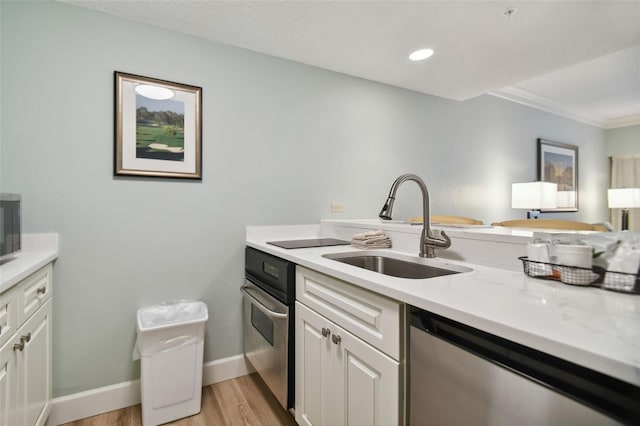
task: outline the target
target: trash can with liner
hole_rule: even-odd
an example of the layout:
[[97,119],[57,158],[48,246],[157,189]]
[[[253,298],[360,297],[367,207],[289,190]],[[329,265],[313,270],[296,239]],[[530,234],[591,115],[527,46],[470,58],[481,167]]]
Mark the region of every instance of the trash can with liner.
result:
[[200,413],[201,407],[204,337],[205,326],[208,319],[207,305],[202,302],[173,301],[139,309],[137,313],[137,339],[133,359],[141,359],[141,386],[142,420],[144,426],[157,425]]

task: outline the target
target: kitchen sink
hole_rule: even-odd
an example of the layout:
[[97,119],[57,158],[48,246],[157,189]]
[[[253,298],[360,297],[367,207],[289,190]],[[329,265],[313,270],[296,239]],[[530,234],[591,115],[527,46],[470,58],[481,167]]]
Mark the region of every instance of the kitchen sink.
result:
[[428,259],[401,255],[376,252],[347,252],[343,253],[324,254],[323,257],[354,266],[386,275],[402,278],[415,279],[425,279],[473,271],[472,269],[432,259]]

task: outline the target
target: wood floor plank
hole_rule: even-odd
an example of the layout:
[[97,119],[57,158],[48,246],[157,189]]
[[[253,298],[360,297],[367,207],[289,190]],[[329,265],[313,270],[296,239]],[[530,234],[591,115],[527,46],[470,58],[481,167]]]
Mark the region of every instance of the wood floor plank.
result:
[[[257,374],[247,375],[202,388],[202,408],[199,414],[169,423],[172,426],[295,426],[296,424],[291,414],[284,410]],[[68,423],[62,426],[142,426],[141,404]]]
[[168,423],[167,424],[167,425],[174,426],[196,426],[192,418],[196,416],[191,416]]
[[244,396],[240,390],[235,379],[218,383],[213,385],[213,390],[214,396],[220,406],[222,414],[227,425],[257,425],[258,422]]
[[260,426],[260,423],[248,403],[237,404],[233,406],[229,406],[223,407],[223,413],[227,426]]
[[225,426],[225,421],[220,406],[214,395],[213,388],[214,384],[203,388],[203,392],[202,409],[199,415],[194,416],[194,422],[196,426],[201,426],[218,425]]
[[246,403],[245,397],[240,390],[237,384],[237,380],[233,379],[217,383],[212,385],[215,397],[218,401],[221,407],[239,405],[237,404]]
[[292,415],[281,406],[279,402],[269,390],[258,374],[252,374],[235,379],[238,386],[244,395],[259,421],[263,425],[296,425],[295,421]]

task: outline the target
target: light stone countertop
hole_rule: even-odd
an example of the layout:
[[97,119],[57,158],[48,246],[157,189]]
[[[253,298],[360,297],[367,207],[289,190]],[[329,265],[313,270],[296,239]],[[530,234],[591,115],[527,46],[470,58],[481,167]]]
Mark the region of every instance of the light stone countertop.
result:
[[[640,295],[623,294],[590,287],[580,287],[528,277],[523,272],[446,259],[435,259],[446,268],[447,263],[470,267],[474,271],[428,279],[406,279],[383,275],[322,257],[322,254],[361,251],[351,246],[336,246],[287,250],[268,244],[267,241],[327,237],[349,239],[344,235],[336,235],[334,222],[327,228],[324,220],[322,225],[310,225],[262,227],[247,227],[247,245],[306,267],[351,283],[402,302],[427,310],[510,340],[640,386]],[[478,229],[471,232],[482,234],[482,239],[491,240],[493,234],[500,239],[509,238],[506,231],[492,229],[484,233]],[[529,236],[513,235],[522,244],[530,239],[533,233],[529,231]],[[407,250],[383,249],[392,253],[407,255]],[[417,258],[417,239],[415,245]]]
[[14,256],[8,261],[0,266],[0,293],[6,291],[25,278],[42,267],[56,259],[58,256],[58,234],[24,234],[22,240],[22,244],[23,250]]

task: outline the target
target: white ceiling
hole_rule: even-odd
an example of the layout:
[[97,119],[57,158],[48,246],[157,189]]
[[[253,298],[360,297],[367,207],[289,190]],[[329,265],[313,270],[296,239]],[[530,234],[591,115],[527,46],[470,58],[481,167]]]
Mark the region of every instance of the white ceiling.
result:
[[[640,1],[576,1],[480,1],[345,1],[299,1],[125,0],[59,0],[67,3],[167,28],[219,42],[335,71],[454,100],[464,100],[487,93],[533,106],[604,128],[618,127],[640,123]],[[434,48],[435,54],[426,61],[415,63],[408,60],[410,51],[425,47]],[[503,13],[507,8],[517,8],[517,12],[508,17]]]

